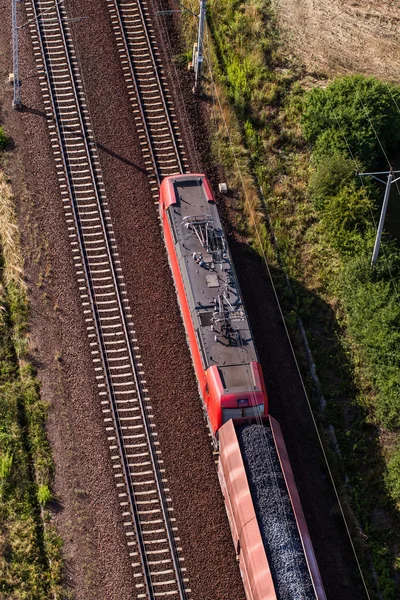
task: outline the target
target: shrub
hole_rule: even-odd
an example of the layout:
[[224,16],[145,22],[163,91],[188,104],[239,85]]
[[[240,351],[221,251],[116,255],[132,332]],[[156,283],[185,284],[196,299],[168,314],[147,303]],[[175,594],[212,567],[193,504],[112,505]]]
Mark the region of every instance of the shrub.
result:
[[227,67],[227,77],[230,84],[232,98],[234,101],[237,108],[241,111],[244,109],[250,97],[250,81],[254,74],[254,66],[247,57],[243,60],[233,60]]
[[8,452],[0,456],[0,486],[7,482],[11,474],[12,467],[13,461],[13,455]]
[[304,136],[314,147],[315,156],[329,155],[337,151],[348,152],[347,142],[353,154],[369,167],[373,167],[384,156],[377,137],[381,142],[386,153],[396,149],[400,141],[400,120],[396,104],[400,104],[400,87],[359,75],[353,75],[336,79],[324,89],[316,88],[305,95],[303,104],[302,127]]
[[44,484],[43,484],[38,487],[38,489],[37,496],[39,504],[42,506],[44,506],[53,499],[53,497],[48,485]]
[[393,454],[388,463],[388,469],[386,479],[387,486],[390,494],[394,500],[398,503],[400,503],[400,444]]
[[[376,389],[374,412],[377,419],[387,428],[394,429],[400,426],[400,332],[398,326],[400,319],[400,306],[393,292],[391,281],[387,279],[386,264],[373,271],[370,266],[370,253],[364,252],[362,256],[350,259],[343,269],[340,281],[342,295],[347,310],[349,331],[357,342],[365,358],[370,378]],[[399,273],[400,252],[393,248],[385,248],[391,265],[393,277],[398,277]]]
[[368,228],[371,228],[371,212],[373,208],[373,203],[363,188],[358,188],[356,182],[353,181],[341,187],[339,193],[325,200],[322,216],[323,223],[327,231],[332,245],[342,254],[354,253],[364,246],[364,241]]
[[5,133],[3,127],[0,126],[0,151],[4,150],[9,141],[9,139],[7,135]]
[[315,207],[322,210],[328,198],[338,193],[342,185],[348,184],[354,180],[354,162],[346,155],[336,151],[331,155],[326,156],[316,163],[316,167],[310,176],[309,191]]

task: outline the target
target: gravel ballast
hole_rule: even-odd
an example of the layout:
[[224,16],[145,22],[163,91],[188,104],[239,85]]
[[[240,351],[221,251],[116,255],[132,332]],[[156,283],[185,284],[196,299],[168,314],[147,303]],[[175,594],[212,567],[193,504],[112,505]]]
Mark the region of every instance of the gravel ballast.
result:
[[[196,600],[243,600],[244,592],[233,548],[209,438],[202,418],[201,405],[161,233],[157,212],[149,186],[132,110],[122,75],[121,64],[106,2],[93,3],[88,0],[69,0],[66,5],[94,131],[114,230],[146,377],[177,527],[192,598]],[[36,67],[33,62],[28,28],[23,28],[20,39],[24,110],[18,113],[10,109],[11,95],[2,107],[7,131],[14,141],[24,168],[23,178],[31,195],[31,211],[24,203],[20,211],[22,224],[27,277],[32,301],[31,335],[36,354],[43,399],[51,403],[48,432],[56,465],[54,491],[56,499],[52,521],[64,540],[65,586],[77,600],[133,600],[137,596],[112,467],[78,287],[42,101]],[[9,28],[0,23],[1,50],[8,53],[7,62],[0,56],[4,82],[11,64]],[[26,22],[26,15],[21,14],[19,22]],[[44,273],[48,274],[45,284],[41,283]]]
[[293,511],[276,450],[271,430],[263,425],[257,424],[238,428],[237,433],[256,513],[276,590],[278,600],[315,600],[315,596]]

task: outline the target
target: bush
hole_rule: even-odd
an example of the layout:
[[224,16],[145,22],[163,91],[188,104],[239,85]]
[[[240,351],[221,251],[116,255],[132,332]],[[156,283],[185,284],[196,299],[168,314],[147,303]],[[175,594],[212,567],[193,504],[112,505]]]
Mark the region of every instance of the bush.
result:
[[0,489],[8,480],[11,474],[12,467],[13,463],[13,454],[8,452],[0,456]]
[[328,198],[338,193],[342,185],[348,184],[354,180],[355,172],[354,162],[344,154],[339,152],[335,152],[331,155],[326,156],[316,163],[316,167],[311,175],[309,185],[309,191],[314,204],[317,209],[323,209]]
[[243,111],[250,98],[250,91],[251,89],[250,82],[254,75],[254,64],[252,64],[248,58],[239,61],[238,59],[232,61],[227,67],[227,78],[230,83],[231,96],[237,108],[241,111]]
[[[374,270],[370,268],[370,253],[365,253],[360,257],[353,258],[345,265],[340,281],[342,295],[348,315],[348,327],[353,338],[357,341],[366,361],[369,376],[376,389],[374,412],[376,417],[383,426],[394,429],[400,426],[400,332],[398,326],[400,319],[400,306],[393,292],[392,283],[387,277],[386,264]],[[394,278],[399,276],[400,251],[387,247],[386,252],[392,267],[392,274]]]
[[6,146],[9,143],[9,139],[6,135],[4,131],[3,127],[0,126],[0,151],[4,150]]
[[385,158],[377,136],[387,154],[396,149],[400,141],[400,120],[396,103],[400,104],[400,87],[382,82],[374,78],[360,75],[353,75],[336,79],[324,89],[316,88],[305,95],[303,105],[302,128],[305,138],[312,144],[315,157],[329,155],[338,152],[348,152],[347,142],[353,154],[369,167],[374,167],[379,159]]
[[44,507],[47,503],[51,501],[53,498],[52,494],[49,488],[46,484],[42,484],[38,488],[37,496],[39,504]]
[[356,182],[353,181],[342,187],[337,195],[326,198],[322,214],[322,220],[334,248],[342,254],[353,254],[361,249],[365,244],[365,238],[368,240],[374,233],[371,227],[371,212],[373,208],[373,202],[368,196],[364,188],[358,188]]
[[388,469],[386,479],[386,483],[390,494],[393,499],[398,503],[400,503],[400,444],[393,454],[388,463]]

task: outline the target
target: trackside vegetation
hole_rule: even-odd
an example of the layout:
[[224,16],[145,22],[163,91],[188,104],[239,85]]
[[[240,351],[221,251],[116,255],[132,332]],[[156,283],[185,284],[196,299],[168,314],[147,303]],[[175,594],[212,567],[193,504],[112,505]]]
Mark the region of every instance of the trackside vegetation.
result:
[[[341,264],[337,294],[342,298],[348,331],[357,344],[369,379],[373,385],[369,410],[378,425],[393,431],[400,427],[400,298],[397,292],[400,270],[400,251],[397,244],[387,239],[382,250],[380,262],[372,269],[370,263],[376,228],[374,218],[380,197],[374,187],[368,186],[354,176],[355,168],[371,171],[385,168],[385,158],[393,158],[400,141],[400,87],[359,76],[349,76],[334,81],[323,90],[316,88],[304,96],[300,118],[303,135],[312,146],[313,171],[309,183],[309,193],[329,242],[339,255]],[[396,468],[397,460],[392,456],[388,469],[388,483],[400,476]],[[400,502],[392,483],[388,484],[394,500]]]
[[[4,173],[0,170],[0,240],[1,244],[0,265],[0,598],[43,600],[53,597],[60,597],[61,563],[60,555],[61,545],[60,540],[48,523],[45,506],[52,499],[51,488],[53,465],[45,429],[47,406],[41,399],[38,381],[28,358],[28,340],[27,329],[29,313],[27,293],[22,274],[22,261],[18,231],[15,218],[12,191]],[[0,127],[0,149],[3,150],[7,143],[7,137]]]
[[[316,401],[313,382],[309,378],[297,324],[299,316],[305,326],[327,408],[317,416],[322,431],[335,430],[337,443],[326,433],[326,445],[371,597],[393,600],[399,597],[400,548],[400,283],[400,241],[385,234],[377,267],[369,266],[383,193],[370,179],[360,180],[355,171],[387,170],[387,159],[395,165],[400,141],[400,87],[369,77],[350,75],[329,81],[323,75],[307,73],[285,49],[276,24],[271,0],[210,0],[208,16],[209,38],[207,59],[212,66],[205,89],[209,105],[215,162],[223,164],[230,188],[239,191],[243,202],[236,226],[256,251],[268,257],[288,325],[300,358],[311,398]],[[185,33],[190,29],[191,17],[187,14]],[[189,50],[193,41],[193,32],[187,38]],[[286,274],[292,284],[288,291]],[[197,11],[195,0],[189,6]]]

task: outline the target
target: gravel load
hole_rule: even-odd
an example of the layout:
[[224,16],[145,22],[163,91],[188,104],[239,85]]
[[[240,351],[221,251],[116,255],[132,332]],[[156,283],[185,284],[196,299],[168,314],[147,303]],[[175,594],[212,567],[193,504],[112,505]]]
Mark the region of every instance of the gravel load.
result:
[[283,600],[316,600],[294,515],[275,447],[271,430],[263,425],[256,424],[238,428],[237,433],[261,534],[268,559],[278,599]]

